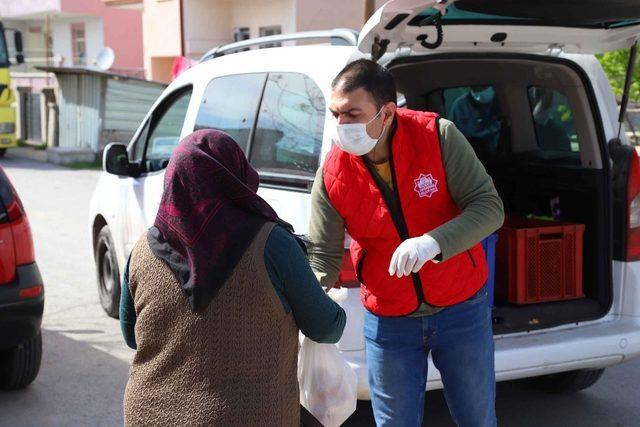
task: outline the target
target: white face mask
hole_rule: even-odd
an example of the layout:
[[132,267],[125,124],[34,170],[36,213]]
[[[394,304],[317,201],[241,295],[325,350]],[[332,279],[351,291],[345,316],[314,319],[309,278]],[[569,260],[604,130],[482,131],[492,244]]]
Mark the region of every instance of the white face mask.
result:
[[386,125],[383,128],[377,139],[371,138],[367,132],[367,125],[376,119],[383,109],[380,110],[369,122],[365,123],[337,124],[333,132],[332,140],[338,147],[344,151],[357,156],[362,156],[370,152],[375,146],[385,131]]

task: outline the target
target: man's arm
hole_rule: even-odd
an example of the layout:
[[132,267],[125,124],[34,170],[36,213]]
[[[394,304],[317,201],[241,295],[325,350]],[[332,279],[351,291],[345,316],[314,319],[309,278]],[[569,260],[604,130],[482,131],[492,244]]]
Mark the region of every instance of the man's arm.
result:
[[309,250],[309,258],[310,264],[320,283],[324,287],[333,287],[338,279],[341,268],[344,251],[344,221],[330,202],[325,186],[321,166],[317,171],[311,194],[311,214],[309,230],[309,237],[312,244]]
[[442,156],[449,190],[455,203],[463,211],[460,215],[428,233],[432,237],[438,242],[441,250],[441,260],[443,261],[470,248],[502,226],[504,219],[504,210],[502,202],[489,175],[464,136],[450,120],[440,119],[439,127],[440,131]]

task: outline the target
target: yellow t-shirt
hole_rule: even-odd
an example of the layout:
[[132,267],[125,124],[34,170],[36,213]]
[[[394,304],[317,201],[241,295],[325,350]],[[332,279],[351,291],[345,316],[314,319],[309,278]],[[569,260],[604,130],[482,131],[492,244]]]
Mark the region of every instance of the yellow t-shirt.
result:
[[380,164],[374,164],[375,169],[380,176],[389,187],[392,191],[394,188],[392,175],[391,174],[390,164],[388,161]]

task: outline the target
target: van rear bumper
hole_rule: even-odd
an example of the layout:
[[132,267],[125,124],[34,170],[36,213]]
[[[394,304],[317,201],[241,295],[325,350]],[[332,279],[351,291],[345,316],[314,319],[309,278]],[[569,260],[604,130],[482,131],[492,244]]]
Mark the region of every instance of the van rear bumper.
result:
[[[596,323],[557,328],[540,332],[495,337],[496,355],[496,381],[503,381],[538,376],[579,369],[598,369],[618,364],[630,359],[640,356],[640,317],[618,316],[601,320]],[[358,399],[370,399],[367,377],[365,350],[343,351],[341,353],[358,374]],[[443,388],[440,375],[430,360],[427,390]]]

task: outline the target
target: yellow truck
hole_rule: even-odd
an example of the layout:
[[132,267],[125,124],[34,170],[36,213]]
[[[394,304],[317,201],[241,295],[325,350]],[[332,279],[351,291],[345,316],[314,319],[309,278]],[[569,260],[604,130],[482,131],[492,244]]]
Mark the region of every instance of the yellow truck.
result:
[[9,57],[5,35],[6,31],[14,31],[14,44],[16,52],[16,63],[20,64],[25,61],[22,52],[22,36],[19,31],[10,29],[5,29],[0,21],[0,158],[6,153],[6,149],[17,146],[16,133],[16,114],[14,105],[15,99],[14,91],[11,89],[9,68],[11,64]]

